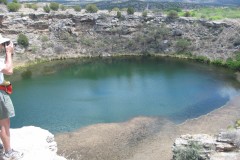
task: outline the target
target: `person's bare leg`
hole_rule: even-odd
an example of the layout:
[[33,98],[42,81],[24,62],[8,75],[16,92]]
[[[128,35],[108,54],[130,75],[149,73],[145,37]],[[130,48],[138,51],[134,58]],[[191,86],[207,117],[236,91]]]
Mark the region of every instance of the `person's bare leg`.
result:
[[3,143],[4,149],[6,153],[8,151],[11,150],[10,141],[10,119],[8,118],[6,119],[0,120],[0,124],[1,128],[0,137]]

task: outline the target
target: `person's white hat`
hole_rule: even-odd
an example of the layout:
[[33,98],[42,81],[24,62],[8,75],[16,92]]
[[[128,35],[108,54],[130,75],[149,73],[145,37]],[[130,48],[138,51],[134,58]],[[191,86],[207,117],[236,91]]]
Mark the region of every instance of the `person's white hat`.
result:
[[4,43],[8,41],[10,41],[10,39],[8,38],[3,38],[1,34],[0,35],[0,44]]

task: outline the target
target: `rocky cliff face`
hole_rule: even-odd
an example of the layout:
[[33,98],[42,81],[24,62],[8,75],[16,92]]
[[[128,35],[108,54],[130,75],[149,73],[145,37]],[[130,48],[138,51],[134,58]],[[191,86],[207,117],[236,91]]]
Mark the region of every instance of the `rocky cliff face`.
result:
[[9,37],[16,43],[18,34],[23,33],[28,37],[30,44],[28,48],[24,48],[16,44],[15,61],[21,62],[32,61],[40,59],[48,59],[85,56],[105,56],[119,54],[162,54],[166,55],[179,54],[184,54],[200,56],[205,56],[213,60],[222,59],[234,58],[234,53],[239,51],[240,45],[240,31],[240,22],[237,20],[227,20],[219,22],[215,22],[203,20],[196,20],[192,18],[182,18],[172,19],[162,15],[150,15],[143,17],[137,13],[130,15],[123,14],[121,18],[117,18],[115,13],[110,13],[102,11],[95,14],[80,12],[76,12],[70,9],[69,10],[47,13],[41,11],[25,10],[15,13],[10,13],[6,12],[0,15],[0,32],[5,36]]

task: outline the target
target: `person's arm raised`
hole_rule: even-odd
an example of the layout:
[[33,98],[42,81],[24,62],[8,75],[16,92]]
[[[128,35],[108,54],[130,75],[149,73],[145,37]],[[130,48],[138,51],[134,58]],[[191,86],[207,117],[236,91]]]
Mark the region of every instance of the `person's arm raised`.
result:
[[12,60],[13,48],[13,44],[11,41],[9,45],[5,47],[6,49],[6,55],[5,62],[5,66],[2,70],[1,72],[4,74],[9,75],[13,74],[13,67]]

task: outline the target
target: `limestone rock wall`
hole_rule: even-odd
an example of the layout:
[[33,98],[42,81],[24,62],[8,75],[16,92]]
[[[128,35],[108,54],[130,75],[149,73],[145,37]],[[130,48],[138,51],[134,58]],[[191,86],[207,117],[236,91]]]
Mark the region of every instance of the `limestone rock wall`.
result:
[[[2,13],[0,16],[0,33],[12,39],[16,45],[16,49],[15,60],[20,62],[42,59],[50,59],[68,57],[91,56],[96,56],[120,54],[140,54],[149,53],[170,55],[179,51],[177,42],[181,40],[186,40],[190,42],[186,49],[187,53],[198,56],[204,56],[213,60],[217,59],[221,59],[225,60],[229,58],[234,58],[234,53],[240,50],[240,43],[235,43],[240,41],[240,20],[225,20],[216,22],[204,20],[198,20],[191,18],[184,18],[170,19],[166,16],[149,14],[147,18],[137,15],[127,15],[123,14],[121,19],[116,17],[116,13],[100,12],[92,14],[81,12],[77,12],[69,10],[47,13],[39,11],[10,13]],[[21,33],[26,34],[29,39],[30,45],[26,48],[17,45],[17,36]],[[162,33],[159,28],[164,28],[166,33]]]

